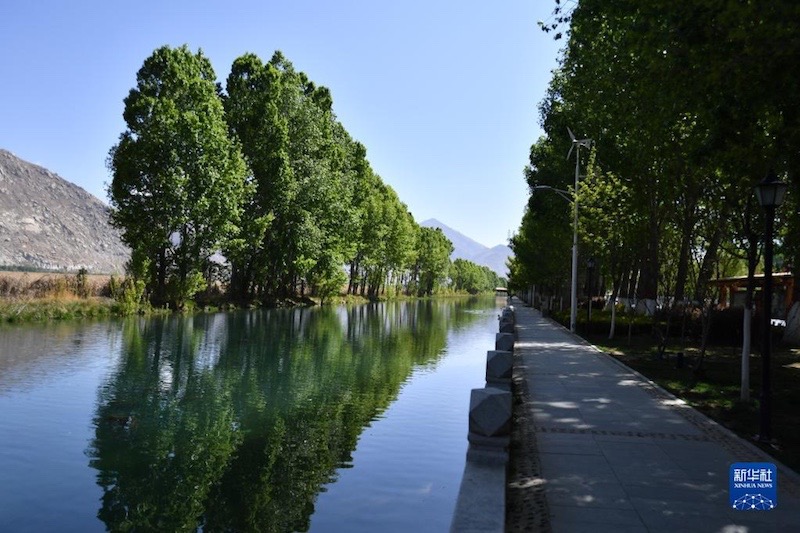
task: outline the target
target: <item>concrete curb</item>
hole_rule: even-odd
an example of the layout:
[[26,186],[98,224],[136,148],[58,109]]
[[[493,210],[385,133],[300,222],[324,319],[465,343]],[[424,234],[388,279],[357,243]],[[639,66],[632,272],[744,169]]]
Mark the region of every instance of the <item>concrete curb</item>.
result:
[[496,335],[495,349],[487,352],[487,362],[484,388],[472,390],[470,400],[469,428],[468,437],[469,444],[457,501],[450,528],[452,533],[471,532],[504,532],[506,522],[506,493],[510,438],[513,409],[513,398],[510,390],[515,334],[503,332],[514,319],[513,308],[505,307],[499,318],[499,328],[501,332]]

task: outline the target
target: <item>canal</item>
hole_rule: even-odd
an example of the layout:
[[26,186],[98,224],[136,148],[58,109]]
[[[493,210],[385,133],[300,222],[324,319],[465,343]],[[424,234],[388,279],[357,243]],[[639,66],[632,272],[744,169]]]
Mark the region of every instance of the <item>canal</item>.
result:
[[483,386],[486,351],[493,348],[499,302],[494,297],[371,304],[361,306],[263,310],[146,319],[138,317],[117,321],[0,327],[0,532],[70,531],[447,531],[456,500],[466,451],[467,415],[470,389]]

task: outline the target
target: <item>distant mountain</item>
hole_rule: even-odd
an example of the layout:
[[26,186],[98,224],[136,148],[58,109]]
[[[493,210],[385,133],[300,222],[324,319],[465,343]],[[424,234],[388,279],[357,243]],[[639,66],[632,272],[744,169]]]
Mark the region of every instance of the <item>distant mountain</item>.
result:
[[122,273],[130,251],[121,241],[118,231],[110,226],[108,219],[108,207],[86,191],[42,167],[25,161],[0,148],[0,266],[73,271],[84,268],[93,273]]
[[506,264],[507,259],[513,255],[511,248],[506,245],[496,245],[471,260],[477,264],[487,266],[497,272],[503,277],[508,277],[508,268]]
[[513,253],[511,249],[507,246],[502,244],[489,248],[480,243],[449,227],[436,219],[430,219],[420,223],[421,226],[441,229],[444,234],[448,237],[453,244],[454,250],[451,256],[452,260],[459,258],[469,260],[479,265],[486,266],[490,268],[503,277],[507,277],[508,273],[506,265],[506,261]]

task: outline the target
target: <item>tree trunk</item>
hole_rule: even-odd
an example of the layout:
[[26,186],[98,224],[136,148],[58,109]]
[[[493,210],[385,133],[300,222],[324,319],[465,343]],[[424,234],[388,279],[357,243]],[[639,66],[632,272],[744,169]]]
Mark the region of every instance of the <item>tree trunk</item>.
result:
[[157,306],[160,307],[165,303],[166,297],[166,248],[162,247],[159,252],[158,260],[157,285],[156,292]]
[[[711,321],[711,315],[713,308],[713,302],[706,303],[707,288],[711,278],[713,267],[717,263],[718,252],[723,233],[723,224],[718,223],[715,226],[714,232],[708,246],[699,271],[695,291],[695,298],[698,302],[703,310],[702,317],[702,339],[700,355],[694,369],[694,373],[697,378],[701,378],[704,374],[704,360]],[[725,209],[723,209],[720,214],[718,221],[724,220],[725,216]]]
[[641,301],[639,307],[644,315],[654,315],[656,308],[656,301],[658,292],[659,270],[659,253],[660,231],[658,218],[653,210],[651,210],[648,232],[648,241],[646,246],[641,273],[638,291],[641,297]]
[[749,361],[751,350],[752,308],[745,305],[743,317],[743,341],[741,359],[741,386],[740,397],[741,401],[749,401],[750,397],[749,392],[750,385],[749,380],[750,371],[749,366]]
[[622,283],[622,276],[620,275],[613,283],[612,294],[610,298],[611,316],[611,321],[608,339],[613,340],[615,334],[616,322],[616,302]]
[[611,321],[609,333],[608,338],[609,340],[613,340],[615,334],[616,318],[616,306],[613,302],[612,304],[611,315]]
[[690,213],[688,208],[682,227],[681,238],[676,276],[676,283],[673,296],[676,302],[684,300],[686,283],[688,275],[688,270],[690,258],[690,248],[694,227],[693,206]]
[[[749,363],[751,351],[753,300],[755,288],[755,272],[759,257],[759,236],[752,231],[752,220],[750,214],[753,202],[750,198],[746,207],[744,226],[744,231],[747,237],[748,246],[747,253],[748,272],[743,319],[743,337],[741,361],[741,381],[740,400],[749,402],[750,374]],[[788,319],[787,321],[787,333],[788,331]]]

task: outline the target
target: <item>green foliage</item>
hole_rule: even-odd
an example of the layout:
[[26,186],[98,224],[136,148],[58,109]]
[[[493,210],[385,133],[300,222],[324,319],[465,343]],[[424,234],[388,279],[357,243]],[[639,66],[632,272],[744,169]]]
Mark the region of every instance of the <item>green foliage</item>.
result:
[[476,264],[470,261],[458,258],[454,260],[451,265],[449,271],[449,276],[451,281],[451,285],[456,291],[465,292],[472,294],[493,291],[502,284],[502,280],[494,271],[487,267]]
[[337,268],[334,272],[326,273],[321,279],[315,283],[316,291],[316,295],[320,297],[320,303],[324,304],[330,297],[341,294],[342,288],[347,283],[347,276],[341,268]]
[[206,280],[202,272],[193,272],[182,279],[178,277],[171,278],[167,285],[167,290],[168,298],[176,310],[186,310],[187,305],[191,303],[191,298],[206,288]]
[[[658,294],[702,301],[709,299],[708,280],[724,271],[731,255],[755,262],[757,242],[753,229],[759,227],[751,201],[753,185],[771,168],[790,182],[789,201],[800,192],[799,156],[800,119],[795,101],[800,89],[798,78],[790,74],[800,48],[793,22],[800,14],[800,4],[793,2],[708,2],[693,0],[678,4],[664,0],[648,2],[587,0],[576,3],[568,13],[557,5],[554,25],[544,28],[569,37],[560,63],[541,108],[541,123],[546,135],[532,146],[525,178],[531,187],[545,185],[571,192],[575,152],[569,162],[563,160],[572,143],[565,128],[570,127],[579,138],[593,139],[594,152],[581,155],[582,185],[577,193],[581,257],[596,257],[606,288],[627,297],[654,299]],[[546,291],[557,291],[569,274],[570,211],[562,200],[543,190],[533,193],[519,231],[512,240],[511,285],[521,288],[533,284]],[[792,268],[800,264],[797,211],[787,204],[776,227],[784,228],[787,258]],[[775,53],[775,41],[780,35],[780,53]]]
[[234,289],[241,298],[252,298],[258,294],[282,297],[292,296],[298,281],[311,280],[330,287],[334,280],[326,279],[329,274],[341,279],[332,264],[344,265],[348,253],[354,220],[350,207],[353,190],[349,183],[352,177],[346,158],[352,142],[332,113],[330,92],[325,87],[317,87],[302,73],[295,71],[292,65],[279,51],[266,64],[252,54],[246,54],[235,61],[227,83],[228,94],[225,100],[228,122],[232,131],[240,140],[253,175],[253,194],[245,199],[245,208],[253,221],[245,225],[246,241],[250,246],[229,250],[228,255],[234,264]]
[[129,315],[143,312],[148,309],[149,305],[146,298],[146,285],[144,281],[130,276],[125,277],[122,281],[113,276],[110,278],[109,285],[111,295],[115,302],[115,312],[121,315]]
[[159,47],[144,63],[137,76],[137,85],[125,100],[126,130],[110,152],[108,165],[114,175],[109,194],[113,208],[112,222],[123,231],[123,239],[133,250],[127,273],[146,282],[146,293],[153,304],[182,310],[196,295],[215,282],[208,258],[220,251],[230,263],[229,297],[243,304],[289,300],[305,296],[306,289],[326,299],[342,289],[342,266],[351,267],[347,292],[376,298],[383,294],[416,288],[428,295],[446,279],[446,262],[441,259],[444,243],[420,245],[419,229],[407,208],[370,168],[364,146],[352,139],[333,112],[331,91],[315,84],[277,51],[267,63],[250,53],[234,60],[224,94],[215,82],[214,70],[201,52],[194,54],[186,48]]
[[450,264],[450,256],[453,250],[452,244],[439,228],[421,227],[417,244],[417,262],[416,269],[418,273],[419,285],[418,296],[431,296],[437,288],[443,284],[446,278]]
[[186,46],[174,49],[165,46],[156,50],[144,63],[137,76],[137,85],[126,98],[124,116],[127,128],[110,152],[109,163],[113,178],[109,191],[113,208],[112,223],[121,229],[124,242],[132,248],[137,270],[132,272],[146,280],[153,303],[167,303],[177,308],[197,291],[196,277],[209,257],[236,235],[241,211],[241,198],[245,191],[245,165],[237,145],[228,135],[222,103],[217,92],[216,77],[210,63],[201,52],[193,55]]

